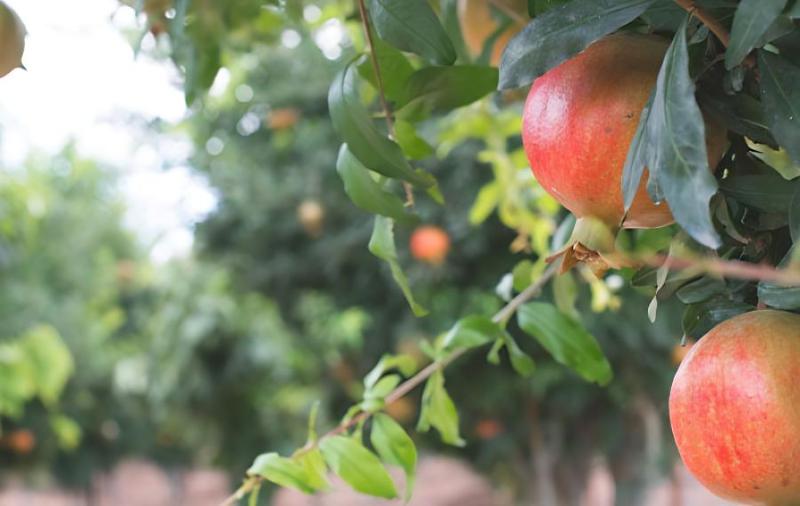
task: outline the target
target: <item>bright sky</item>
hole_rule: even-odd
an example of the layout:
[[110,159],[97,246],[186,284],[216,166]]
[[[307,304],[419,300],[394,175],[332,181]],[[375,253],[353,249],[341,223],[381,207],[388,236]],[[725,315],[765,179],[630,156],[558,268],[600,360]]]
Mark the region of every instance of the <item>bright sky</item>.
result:
[[128,8],[120,8],[117,0],[82,0],[78,2],[59,0],[5,0],[25,22],[28,33],[23,61],[28,71],[16,70],[0,81],[0,104],[1,130],[0,157],[4,166],[19,165],[31,150],[55,153],[68,141],[75,140],[81,154],[111,164],[120,171],[122,190],[129,204],[127,223],[150,246],[152,259],[160,261],[189,252],[192,242],[191,225],[213,209],[216,199],[204,181],[185,166],[192,145],[178,137],[146,135],[142,120],[180,121],[186,111],[177,73],[168,62],[158,62],[143,56],[135,58],[129,42],[122,36],[122,29],[136,28],[135,12]]

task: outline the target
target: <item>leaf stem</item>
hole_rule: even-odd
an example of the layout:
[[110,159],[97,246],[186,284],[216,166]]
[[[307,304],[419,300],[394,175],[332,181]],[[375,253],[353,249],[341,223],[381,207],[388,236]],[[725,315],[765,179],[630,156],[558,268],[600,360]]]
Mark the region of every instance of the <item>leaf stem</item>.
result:
[[[373,37],[366,5],[364,0],[358,0],[358,7],[370,54],[371,64],[375,74],[381,106],[383,110],[389,136],[394,139],[395,135],[394,123],[390,107],[385,95],[385,88],[380,66],[375,49],[375,45]],[[407,182],[402,182],[406,197],[406,207],[414,207],[414,200],[413,187]]]

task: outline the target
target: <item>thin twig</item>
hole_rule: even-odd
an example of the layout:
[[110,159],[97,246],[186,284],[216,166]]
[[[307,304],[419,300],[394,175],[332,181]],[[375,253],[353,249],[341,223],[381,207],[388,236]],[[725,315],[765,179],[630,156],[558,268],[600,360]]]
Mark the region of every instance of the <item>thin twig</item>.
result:
[[710,13],[700,6],[697,6],[693,0],[675,0],[676,3],[692,15],[698,18],[722,43],[726,47],[728,47],[730,40],[730,35],[725,26]]
[[[431,363],[394,389],[385,399],[385,405],[387,406],[395,402],[409,393],[435,373],[445,368],[454,361],[463,355],[467,350],[463,348],[459,348],[443,359]],[[557,266],[552,263],[537,280],[510,301],[491,318],[496,323],[502,323],[509,319],[520,306],[537,295],[558,271]],[[330,430],[315,441],[310,441],[294,453],[294,457],[302,455],[316,448],[319,440],[341,434],[371,417],[373,413],[363,412]],[[238,490],[224,501],[220,506],[230,506],[242,498],[259,483],[264,479],[258,476],[250,476]]]
[[[368,14],[364,0],[358,0],[359,11],[366,39],[370,53],[371,63],[375,74],[379,97],[384,116],[387,126],[387,130],[391,139],[396,137],[391,109],[385,95],[385,88],[379,62],[377,56]],[[402,182],[406,197],[406,207],[414,207],[414,199],[413,188],[409,182]]]

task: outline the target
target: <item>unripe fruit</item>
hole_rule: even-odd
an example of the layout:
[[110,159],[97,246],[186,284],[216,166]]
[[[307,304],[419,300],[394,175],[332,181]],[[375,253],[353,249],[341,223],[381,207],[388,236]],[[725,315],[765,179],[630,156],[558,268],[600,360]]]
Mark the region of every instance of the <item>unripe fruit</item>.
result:
[[[458,0],[458,15],[463,39],[468,50],[472,56],[479,56],[488,40],[500,27],[498,21],[494,19],[490,0]],[[501,12],[517,14],[508,27],[494,39],[490,60],[491,65],[495,66],[499,64],[502,54],[510,39],[524,27],[523,20],[527,18],[527,0],[496,0],[502,7]]]
[[[627,33],[620,33],[601,39],[573,58],[552,69],[536,80],[531,88],[525,105],[522,136],[527,157],[536,178],[543,188],[579,218],[591,215],[612,227],[618,226],[624,215],[621,182],[624,163],[642,111],[654,86],[668,42],[659,37]],[[673,223],[673,218],[666,203],[654,204],[645,190],[648,176],[645,172],[630,210],[623,224],[624,228],[655,228]],[[714,167],[721,158],[726,142],[725,130],[707,122],[707,144],[710,166]]]
[[771,506],[791,506],[800,504],[800,378],[800,315],[775,310],[761,310],[737,316],[718,325],[694,345],[677,372],[671,390],[669,402],[670,419],[675,440],[684,463],[693,475],[713,493],[733,501]]
[[280,108],[271,111],[268,116],[268,125],[271,130],[282,130],[290,128],[296,125],[300,119],[300,111],[294,108],[288,107],[286,108]]
[[5,76],[13,70],[22,67],[21,59],[23,54],[25,43],[26,29],[22,21],[14,10],[10,9],[6,4],[0,1],[0,77]]
[[412,256],[417,259],[435,265],[439,265],[445,260],[450,248],[450,240],[448,234],[440,228],[435,226],[422,226],[413,231],[410,241],[410,248]]

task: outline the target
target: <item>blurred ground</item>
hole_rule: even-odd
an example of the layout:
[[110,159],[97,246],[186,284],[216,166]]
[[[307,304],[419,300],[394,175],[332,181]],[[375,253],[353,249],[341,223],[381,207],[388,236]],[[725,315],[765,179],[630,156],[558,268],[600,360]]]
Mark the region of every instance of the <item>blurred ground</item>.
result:
[[[209,470],[166,471],[149,462],[138,460],[122,461],[112,472],[96,476],[91,492],[77,493],[54,489],[33,491],[21,485],[20,480],[8,480],[0,490],[0,506],[217,506],[230,492],[226,475],[222,472]],[[503,493],[492,489],[487,480],[473,471],[465,464],[455,459],[440,457],[426,457],[421,460],[415,494],[408,506],[511,506],[512,502]],[[682,468],[677,476],[678,489],[673,483],[666,482],[653,488],[643,506],[733,506],[710,495]],[[377,500],[353,493],[339,481],[333,481],[333,489],[328,493],[312,497],[290,490],[282,490],[275,497],[272,506],[399,506],[403,501]],[[599,466],[592,475],[588,493],[580,506],[613,506],[613,485],[607,472]]]

